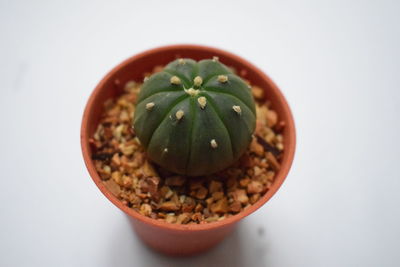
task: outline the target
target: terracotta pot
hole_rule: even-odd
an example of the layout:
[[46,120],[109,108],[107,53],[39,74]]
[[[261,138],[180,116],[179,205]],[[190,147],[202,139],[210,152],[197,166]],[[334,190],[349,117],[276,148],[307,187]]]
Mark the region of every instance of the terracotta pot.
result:
[[[123,62],[110,71],[95,88],[89,99],[84,112],[81,130],[81,143],[84,160],[90,175],[97,186],[108,199],[120,209],[130,216],[135,230],[140,238],[151,247],[161,252],[173,255],[186,255],[198,253],[206,250],[217,244],[233,230],[235,225],[242,219],[255,211],[268,201],[280,187],[287,175],[293,160],[295,149],[295,127],[291,112],[284,97],[278,88],[267,75],[247,61],[233,54],[216,48],[194,45],[172,45],[148,50],[132,57]],[[249,208],[236,215],[220,221],[201,225],[177,225],[155,220],[144,216],[124,205],[105,187],[99,176],[91,159],[92,151],[88,140],[94,133],[99,122],[105,100],[121,93],[123,85],[130,80],[142,81],[144,72],[149,72],[157,65],[163,65],[179,57],[186,57],[198,60],[212,57],[217,55],[223,63],[234,68],[254,85],[264,88],[267,99],[272,102],[272,107],[286,123],[283,133],[285,149],[280,169],[271,188],[262,198]]]

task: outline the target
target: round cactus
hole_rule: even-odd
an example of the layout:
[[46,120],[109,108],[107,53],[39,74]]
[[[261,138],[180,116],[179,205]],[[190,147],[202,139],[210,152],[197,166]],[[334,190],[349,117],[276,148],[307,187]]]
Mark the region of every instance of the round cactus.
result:
[[192,176],[207,175],[223,169],[235,162],[245,151],[250,143],[256,120],[254,100],[248,85],[227,67],[218,61],[218,57],[213,59],[202,60],[198,62],[191,59],[178,59],[168,64],[162,71],[151,76],[144,82],[138,98],[134,118],[134,128],[137,136],[147,152],[149,158],[166,169],[176,173]]

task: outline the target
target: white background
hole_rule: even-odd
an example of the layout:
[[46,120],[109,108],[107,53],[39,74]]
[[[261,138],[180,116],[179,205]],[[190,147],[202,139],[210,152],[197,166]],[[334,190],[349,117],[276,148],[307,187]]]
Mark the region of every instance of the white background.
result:
[[[0,233],[0,266],[308,266],[400,266],[400,177],[399,173],[400,99],[400,3],[396,1],[327,1],[323,0],[295,1],[156,1],[0,1]],[[162,256],[144,247],[133,233],[127,217],[105,198],[90,179],[82,159],[79,141],[80,122],[85,103],[96,84],[111,68],[131,55],[156,46],[177,43],[195,43],[215,46],[241,55],[265,71],[280,87],[287,98],[295,117],[298,145],[293,167],[283,187],[265,206],[243,221],[238,230],[215,250],[193,258],[177,259]]]

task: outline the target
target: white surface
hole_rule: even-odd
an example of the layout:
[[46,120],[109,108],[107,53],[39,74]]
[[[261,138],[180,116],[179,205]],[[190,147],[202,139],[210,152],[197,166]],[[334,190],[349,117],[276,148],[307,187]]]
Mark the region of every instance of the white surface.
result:
[[[400,51],[400,5],[398,1],[225,1],[127,1],[123,2],[87,1],[0,1],[0,119],[1,123],[0,154],[0,266],[190,266],[343,266],[400,266],[400,207],[399,143],[400,129]],[[81,117],[86,100],[96,84],[112,67],[133,54],[152,47],[174,43],[195,43],[213,45],[241,55],[266,71],[281,88],[291,105],[297,126],[298,143],[296,156],[290,175],[277,195],[261,209],[244,221],[237,232],[216,249],[206,254],[188,259],[170,259],[155,253],[144,247],[132,232],[127,218],[102,195],[88,176],[81,155],[79,137]]]

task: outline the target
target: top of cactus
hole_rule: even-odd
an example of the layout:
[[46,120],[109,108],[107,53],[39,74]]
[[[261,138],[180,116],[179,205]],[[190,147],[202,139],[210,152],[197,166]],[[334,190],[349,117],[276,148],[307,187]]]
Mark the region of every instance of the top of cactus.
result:
[[240,157],[249,145],[255,126],[255,104],[250,90],[247,84],[227,67],[219,62],[218,57],[197,62],[191,59],[178,59],[170,63],[160,72],[153,75],[145,81],[140,92],[134,118],[134,125],[136,133],[142,145],[146,148],[149,158],[169,170],[177,173],[196,176],[210,174],[227,167]]

